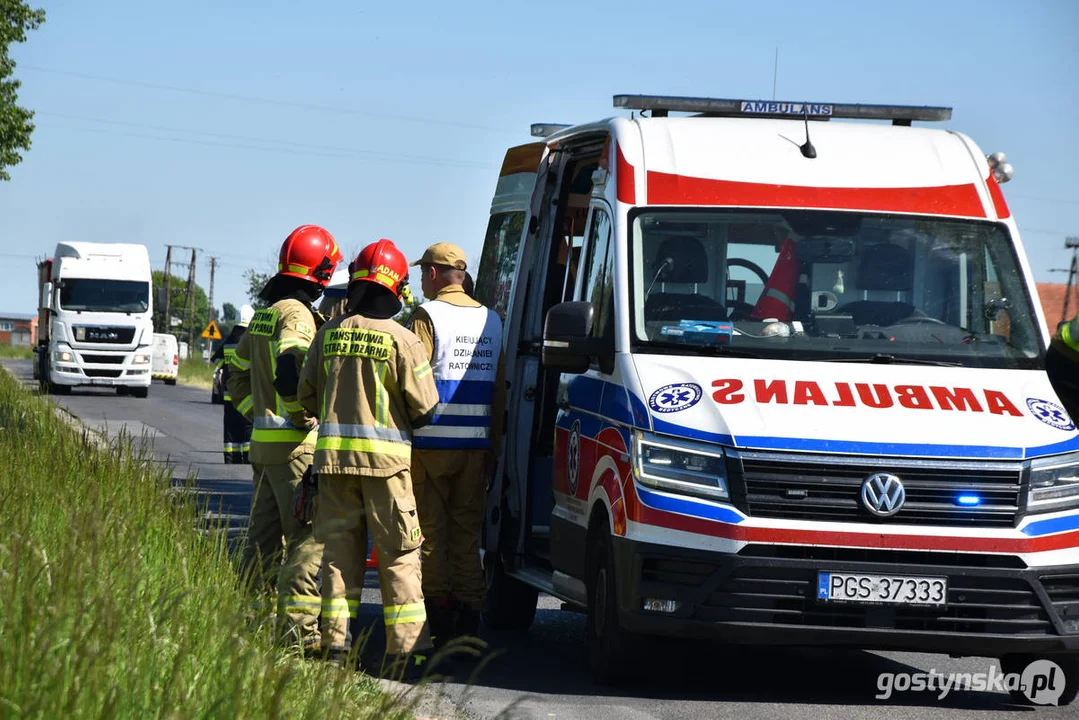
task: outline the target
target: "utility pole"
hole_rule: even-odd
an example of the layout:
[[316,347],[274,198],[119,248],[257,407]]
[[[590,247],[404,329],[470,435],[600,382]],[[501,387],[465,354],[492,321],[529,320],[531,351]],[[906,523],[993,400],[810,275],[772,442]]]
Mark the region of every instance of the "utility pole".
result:
[[189,275],[185,302],[184,319],[184,324],[188,326],[188,330],[189,338],[188,347],[193,349],[195,347],[194,340],[195,336],[194,327],[190,325],[192,301],[195,290],[195,278],[197,258],[197,251],[194,247],[190,249],[192,254],[189,269]]
[[165,264],[164,289],[165,293],[164,310],[164,333],[171,333],[171,316],[170,312],[171,294],[171,266],[172,245],[167,245],[167,250]]
[[214,281],[216,265],[219,259],[215,257],[211,257],[209,261],[210,267],[210,274],[208,300],[209,308],[209,320],[215,320],[216,316],[214,302]]

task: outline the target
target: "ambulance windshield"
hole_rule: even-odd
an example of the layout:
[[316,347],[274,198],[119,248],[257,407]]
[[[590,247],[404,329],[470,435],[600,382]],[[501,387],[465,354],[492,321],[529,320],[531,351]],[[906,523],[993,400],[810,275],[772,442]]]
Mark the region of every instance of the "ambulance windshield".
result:
[[1015,252],[1005,228],[989,222],[847,212],[788,210],[644,209],[633,216],[631,254],[635,346],[645,351],[704,353],[730,351],[770,358],[855,361],[889,356],[897,361],[934,361],[976,367],[1039,368],[1044,346]]

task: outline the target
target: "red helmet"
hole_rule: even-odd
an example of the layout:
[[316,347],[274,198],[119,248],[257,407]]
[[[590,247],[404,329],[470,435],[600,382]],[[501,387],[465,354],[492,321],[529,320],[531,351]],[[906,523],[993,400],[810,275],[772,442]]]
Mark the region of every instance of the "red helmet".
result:
[[373,282],[392,291],[399,298],[404,291],[408,277],[408,266],[406,258],[390,239],[382,239],[363,248],[349,267],[350,283],[362,281]]
[[342,261],[343,257],[333,236],[325,229],[316,225],[301,225],[291,232],[282,245],[279,257],[278,274],[308,280],[324,287],[328,285],[338,263]]

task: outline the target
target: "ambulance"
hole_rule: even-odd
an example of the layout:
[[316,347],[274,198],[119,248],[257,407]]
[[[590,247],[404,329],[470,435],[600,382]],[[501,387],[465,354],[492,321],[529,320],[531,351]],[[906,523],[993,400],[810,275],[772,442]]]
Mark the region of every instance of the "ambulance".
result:
[[1020,236],[1000,187],[1014,172],[1002,154],[987,155],[964,133],[931,126],[951,119],[950,108],[619,95],[613,101],[624,115],[583,125],[533,127],[537,142],[508,150],[500,175],[476,284],[477,298],[503,315],[509,404],[502,460],[489,494],[482,553],[489,589],[485,622],[491,628],[525,630],[533,623],[539,591],[587,614],[590,667],[595,681],[611,684],[630,677],[647,636],[667,636],[756,645],[847,647],[999,658],[1003,672],[1022,672],[1036,660],[1051,660],[1060,703],[1074,698],[1079,674],[1079,434],[1043,371],[1049,336]]

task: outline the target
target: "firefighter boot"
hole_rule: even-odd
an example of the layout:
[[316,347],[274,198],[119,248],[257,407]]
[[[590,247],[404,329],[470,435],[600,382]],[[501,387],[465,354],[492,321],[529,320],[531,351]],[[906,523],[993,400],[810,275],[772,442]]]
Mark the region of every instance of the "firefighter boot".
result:
[[415,683],[427,678],[429,656],[424,652],[404,654],[388,654],[384,656],[380,676],[382,678],[404,683]]
[[456,609],[451,597],[433,597],[425,599],[427,617],[432,641],[436,650],[442,648],[454,635],[456,621]]
[[480,611],[468,606],[463,606],[458,610],[456,619],[454,637],[477,637],[478,635],[480,620]]

